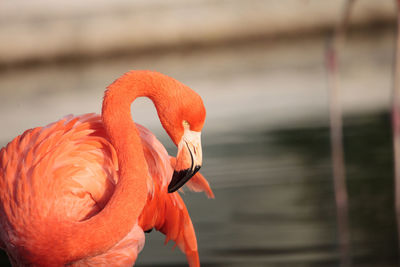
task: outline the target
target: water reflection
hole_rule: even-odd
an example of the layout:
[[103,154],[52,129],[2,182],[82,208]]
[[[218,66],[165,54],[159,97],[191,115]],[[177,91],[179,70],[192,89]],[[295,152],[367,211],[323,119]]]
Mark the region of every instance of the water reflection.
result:
[[[348,182],[350,213],[350,228],[352,240],[351,248],[355,265],[367,262],[371,264],[395,264],[397,257],[397,248],[393,198],[393,177],[390,118],[385,112],[381,114],[368,115],[346,118],[344,132],[344,140],[346,160],[346,164],[348,171]],[[276,132],[281,137],[277,139],[283,147],[289,147],[294,151],[303,155],[304,163],[311,169],[316,165],[329,163],[328,143],[328,129],[324,127],[316,127],[318,128]],[[322,202],[317,205],[313,205],[316,216],[323,216],[327,214],[327,207],[321,203],[326,202],[332,202],[333,195],[329,173],[324,173],[328,179],[323,179],[325,186],[319,189],[307,186],[304,190],[311,199]],[[334,208],[330,205],[330,217],[334,215]],[[313,179],[309,175],[306,179],[310,184]],[[315,175],[322,178],[323,173]]]

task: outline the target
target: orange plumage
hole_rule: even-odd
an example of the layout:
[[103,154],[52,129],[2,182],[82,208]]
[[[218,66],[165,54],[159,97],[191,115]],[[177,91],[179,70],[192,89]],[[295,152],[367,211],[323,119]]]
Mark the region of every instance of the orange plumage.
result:
[[[167,239],[175,241],[187,257],[190,266],[199,266],[199,262],[195,232],[186,207],[178,192],[168,193],[167,187],[174,173],[175,158],[169,156],[164,147],[149,130],[128,120],[129,110],[122,111],[118,118],[106,118],[108,107],[103,104],[103,117],[95,114],[87,114],[80,116],[68,116],[45,127],[40,127],[29,130],[14,139],[0,151],[0,245],[8,254],[11,262],[16,266],[58,266],[62,265],[83,266],[132,266],[144,244],[144,231],[154,228],[165,234]],[[136,71],[128,73],[109,87],[109,94],[115,92],[135,95],[139,91],[164,90],[159,87],[149,88],[148,80],[162,80],[172,91],[171,83],[179,86],[183,85],[169,77],[157,73]],[[194,191],[205,191],[209,197],[214,197],[208,183],[200,173],[196,173],[186,185]],[[174,133],[173,124],[165,126],[167,118],[160,118],[168,133],[175,136],[177,143],[184,133]],[[151,96],[160,114],[159,102],[169,95]],[[129,93],[125,92],[121,79],[133,87]],[[117,130],[111,125],[118,122],[122,129]],[[192,91],[184,86],[183,92],[190,95]],[[115,140],[125,134],[127,141]],[[142,83],[141,87],[135,87],[135,82]],[[127,99],[132,102],[136,95]],[[113,107],[118,115],[118,107]],[[198,119],[202,124],[204,119]]]

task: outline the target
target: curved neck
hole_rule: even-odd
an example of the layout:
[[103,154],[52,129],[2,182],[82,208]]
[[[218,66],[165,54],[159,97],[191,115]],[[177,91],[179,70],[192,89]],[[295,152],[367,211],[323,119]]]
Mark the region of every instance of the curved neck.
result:
[[172,83],[179,86],[179,82],[162,74],[146,71],[133,71],[124,75],[109,86],[104,97],[102,112],[103,123],[107,134],[118,155],[119,171],[119,180],[115,188],[114,193],[102,211],[88,220],[74,224],[65,235],[63,239],[65,250],[60,257],[67,257],[69,262],[85,257],[101,254],[110,248],[124,237],[132,228],[136,222],[146,202],[147,196],[147,190],[146,181],[149,174],[138,131],[132,119],[130,109],[131,104],[137,97],[146,96],[152,100],[156,107],[159,115],[166,107],[166,103],[171,93],[167,89]]

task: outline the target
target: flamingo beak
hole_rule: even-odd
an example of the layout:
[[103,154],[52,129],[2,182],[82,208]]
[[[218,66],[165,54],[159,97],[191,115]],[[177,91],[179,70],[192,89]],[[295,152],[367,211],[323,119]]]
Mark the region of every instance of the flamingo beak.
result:
[[172,193],[180,188],[192,177],[198,172],[201,166],[202,162],[201,134],[200,132],[192,131],[188,129],[185,129],[184,134],[181,140],[178,145],[178,151],[176,159],[176,164],[174,170],[173,176],[170,183],[168,187],[168,192]]

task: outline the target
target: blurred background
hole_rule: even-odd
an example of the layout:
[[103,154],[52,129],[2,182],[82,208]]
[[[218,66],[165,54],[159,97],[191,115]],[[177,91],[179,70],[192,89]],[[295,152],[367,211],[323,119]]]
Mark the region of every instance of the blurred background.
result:
[[[327,45],[341,17],[344,1],[298,0],[190,0],[135,0],[96,1],[2,0],[0,9],[0,146],[4,146],[13,138],[29,128],[46,125],[67,115],[101,111],[102,97],[105,87],[129,69],[147,69],[159,71],[184,82],[201,95],[207,108],[207,119],[202,135],[204,163],[201,171],[209,181],[217,198],[209,200],[203,194],[185,193],[184,198],[196,229],[202,266],[397,266],[399,257],[394,207],[393,164],[390,114],[396,27],[396,1],[359,0],[354,2],[345,41],[339,52],[340,109],[343,113],[343,146],[347,178],[348,214],[345,230],[348,242],[343,246],[343,236],[338,225],[332,167],[329,122],[329,90],[325,57]],[[185,256],[177,249],[172,251],[173,244],[163,245],[164,236],[154,231],[146,236],[146,244],[137,261],[137,266],[186,266]],[[155,109],[147,99],[138,99],[133,106],[133,118],[152,130],[173,155],[177,152],[159,124]]]

